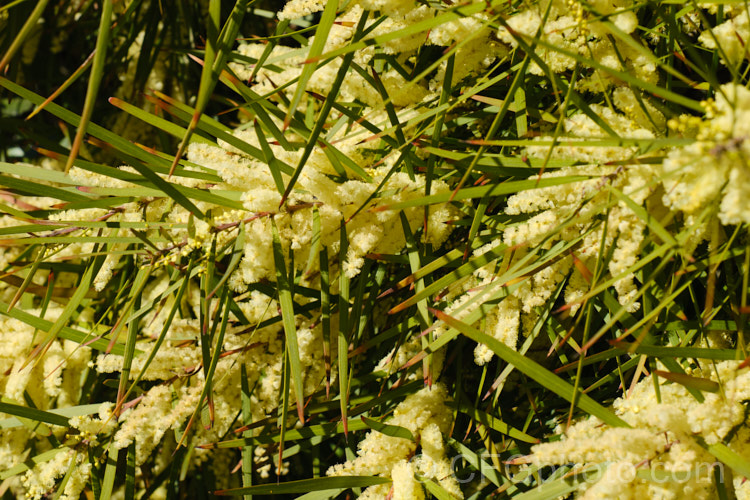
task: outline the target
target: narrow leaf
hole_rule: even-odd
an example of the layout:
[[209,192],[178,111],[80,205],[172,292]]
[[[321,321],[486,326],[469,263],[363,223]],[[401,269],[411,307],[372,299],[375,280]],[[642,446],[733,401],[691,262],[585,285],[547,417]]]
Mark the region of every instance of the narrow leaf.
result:
[[273,238],[273,248],[279,298],[279,303],[281,308],[287,348],[296,398],[299,421],[304,424],[304,398],[302,373],[296,329],[294,308],[290,283],[287,273],[286,266],[278,230],[275,221],[271,219]]
[[367,426],[376,431],[389,436],[409,440],[414,442],[414,436],[408,429],[400,426],[386,424],[363,416],[360,418]]
[[574,387],[534,361],[520,354],[496,339],[440,311],[432,309],[438,318],[476,342],[487,345],[496,355],[544,387],[554,392],[569,402],[576,400],[579,408],[593,416],[614,427],[630,427],[626,422],[585,394],[575,394]]
[[277,484],[271,484],[259,485],[246,488],[240,488],[214,491],[214,495],[227,496],[234,495],[257,494],[267,495],[276,494],[283,494],[306,493],[312,491],[328,490],[346,488],[365,487],[374,485],[390,483],[391,479],[371,476],[347,476],[337,477],[324,477],[294,481]]
[[113,0],[103,0],[101,7],[101,15],[91,72],[89,77],[88,86],[80,121],[76,134],[72,144],[69,158],[65,166],[66,173],[71,168],[78,154],[87,130],[88,125],[92,115],[100,84],[103,77],[105,60],[110,36],[110,25],[112,14]]

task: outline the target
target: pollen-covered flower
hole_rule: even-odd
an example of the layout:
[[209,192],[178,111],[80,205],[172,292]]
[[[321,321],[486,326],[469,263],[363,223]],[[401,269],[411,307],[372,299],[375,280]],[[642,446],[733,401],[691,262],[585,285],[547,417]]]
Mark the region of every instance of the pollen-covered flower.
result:
[[[707,111],[705,119],[697,123],[698,127],[696,141],[690,145],[670,150],[661,167],[664,189],[663,204],[690,216],[697,216],[706,209],[718,206],[717,215],[721,222],[726,225],[750,222],[750,208],[746,202],[750,193],[750,167],[747,162],[750,151],[750,91],[740,85],[729,84],[721,86],[714,103],[706,103]],[[676,127],[680,124],[676,121],[672,125]]]

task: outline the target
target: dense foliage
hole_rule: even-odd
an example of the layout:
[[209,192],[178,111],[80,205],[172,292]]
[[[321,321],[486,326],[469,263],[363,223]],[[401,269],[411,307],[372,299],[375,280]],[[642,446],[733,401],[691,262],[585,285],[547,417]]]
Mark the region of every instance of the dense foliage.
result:
[[747,87],[750,16],[746,3],[603,0],[480,1],[320,0],[202,2],[14,1],[0,8],[0,363],[0,493],[6,498],[204,498],[221,495],[321,498],[750,498],[750,376],[745,338],[750,267],[750,91]]

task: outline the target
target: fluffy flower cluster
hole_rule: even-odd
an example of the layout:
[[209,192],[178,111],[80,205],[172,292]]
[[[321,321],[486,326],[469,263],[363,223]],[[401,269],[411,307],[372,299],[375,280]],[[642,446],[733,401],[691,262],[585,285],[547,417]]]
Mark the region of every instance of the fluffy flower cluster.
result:
[[[709,445],[729,440],[728,447],[746,460],[750,458],[746,444],[750,434],[746,421],[746,401],[750,396],[750,372],[746,368],[738,370],[739,362],[723,362],[693,371],[692,375],[721,382],[718,393],[704,393],[705,400],[700,402],[682,385],[675,383],[661,383],[658,398],[651,377],[641,381],[628,396],[616,400],[613,406],[616,413],[634,428],[611,428],[593,417],[575,424],[566,430],[558,429],[562,440],[534,446],[528,461],[538,466],[553,466],[570,463],[599,466],[606,471],[596,485],[585,485],[580,498],[616,498],[623,499],[656,498],[671,499],[684,498],[709,499],[715,497],[713,465],[722,465],[698,443],[699,438]],[[750,489],[743,477],[734,476],[735,495],[739,499],[750,499]]]
[[[378,51],[396,56],[398,64],[408,66],[418,50],[425,46],[449,47],[456,42],[456,63],[451,77],[453,81],[458,81],[487,67],[497,58],[507,55],[508,48],[494,39],[489,20],[485,14],[477,14],[441,23],[428,31],[421,31],[381,43],[376,50],[373,45],[354,52],[353,63],[365,68],[371,65]],[[366,41],[386,37],[440,15],[440,10],[418,1],[357,0],[349,2],[337,18],[326,40],[324,53],[341,48],[350,42],[355,34],[357,23],[365,12],[375,12],[365,21]],[[439,95],[447,64],[443,62],[427,81],[407,81],[403,72],[389,66],[377,75],[386,91],[388,101],[399,107],[407,107],[432,100]],[[280,82],[290,82],[284,91],[291,94],[296,88],[296,81],[302,70],[306,56],[306,51],[276,45],[268,58],[268,67],[255,72],[255,90],[262,95],[274,93]],[[383,109],[384,97],[365,75],[350,70],[338,93],[343,101],[358,101],[376,109]],[[341,58],[336,58],[317,69],[307,86],[308,91],[327,94],[341,67]],[[291,0],[279,15],[279,19],[294,19],[323,10],[326,2],[315,0]],[[258,60],[266,47],[262,44],[244,44],[239,47],[240,54]],[[249,79],[253,74],[254,68],[235,63],[231,66],[240,78]]]
[[719,56],[724,64],[730,66],[736,66],[744,59],[748,57],[748,52],[744,42],[750,35],[750,24],[747,7],[741,4],[731,5],[725,7],[725,15],[730,18],[712,29],[703,31],[699,37],[699,41],[708,49],[717,50]]
[[714,102],[706,102],[706,119],[680,117],[670,122],[673,127],[679,130],[689,126],[697,130],[696,141],[691,145],[672,150],[662,164],[662,174],[665,193],[663,199],[665,206],[684,212],[689,218],[697,218],[704,210],[713,210],[718,203],[717,216],[723,224],[750,223],[750,206],[746,203],[750,190],[750,167],[747,162],[750,148],[750,91],[740,85],[728,84],[721,87]]
[[[348,245],[344,271],[350,277],[356,276],[368,253],[393,253],[401,249],[405,243],[404,234],[397,211],[375,211],[378,206],[409,200],[423,195],[425,188],[422,176],[412,179],[404,172],[390,173],[394,158],[389,158],[383,167],[369,169],[371,181],[350,179],[339,183],[330,177],[336,171],[321,149],[316,150],[306,164],[291,196],[284,207],[280,208],[281,195],[267,166],[242,156],[230,146],[226,149],[203,145],[197,145],[190,148],[189,159],[200,164],[213,166],[229,188],[237,190],[253,186],[240,194],[240,198],[247,212],[234,215],[235,220],[252,219],[244,225],[247,233],[244,257],[237,275],[232,282],[237,289],[265,278],[276,279],[272,242],[271,215],[278,228],[285,252],[292,250],[299,270],[305,270],[314,237],[329,248],[329,255],[336,258],[340,248],[340,228],[343,223],[347,231]],[[450,233],[450,226],[444,224],[456,216],[448,204],[436,208],[428,222],[425,238],[439,246]],[[295,166],[302,152],[287,152],[279,146],[272,146],[274,156]],[[409,208],[406,212],[412,231],[421,225],[422,211]],[[199,225],[195,239],[203,238],[204,246],[210,244],[209,225]],[[237,134],[251,143],[258,140],[253,130]],[[449,189],[445,183],[439,182],[432,186],[433,192],[444,192]],[[344,149],[350,158],[363,157],[366,153],[352,151],[355,147]],[[173,209],[169,216],[186,220],[189,214]],[[319,234],[314,234],[313,225],[316,214],[320,222]],[[318,266],[315,261],[311,270],[317,270]],[[375,192],[381,182],[384,188]]]
[[[655,58],[647,56],[623,40],[635,31],[638,25],[638,17],[632,8],[633,2],[627,0],[582,2],[574,0],[547,0],[536,3],[529,3],[507,20],[507,27],[502,27],[497,34],[501,41],[516,48],[521,40],[526,46],[534,46],[535,54],[544,62],[544,68],[534,60],[528,69],[532,74],[543,75],[548,72],[560,73],[574,69],[577,61],[576,56],[597,61],[600,65],[614,70],[631,72],[638,78],[645,81],[654,82],[656,78],[656,67]],[[618,83],[609,72],[597,69],[593,74],[577,82],[577,87],[583,90],[601,92]],[[533,40],[538,36],[538,41]]]
[[[334,466],[328,472],[328,476],[365,475],[376,475],[392,478],[392,484],[373,486],[365,490],[360,498],[373,500],[388,497],[395,499],[424,499],[424,492],[418,480],[436,480],[444,489],[457,498],[464,497],[452,473],[443,442],[443,434],[447,433],[453,419],[451,409],[445,405],[448,397],[444,386],[434,385],[409,396],[397,406],[387,424],[404,428],[410,431],[416,442],[408,439],[390,436],[373,430],[359,443],[357,457],[345,463]],[[415,456],[418,441],[421,447],[421,454]]]
[[[0,316],[0,392],[5,402],[22,405],[29,399],[37,409],[47,410],[72,406],[79,401],[81,389],[81,377],[88,373],[91,350],[72,341],[54,340],[42,356],[27,364],[32,348],[39,341],[38,334],[33,327],[19,320],[6,316]],[[5,420],[0,435],[0,462],[4,470],[23,463],[28,443],[33,442],[38,453],[46,452],[54,453],[54,457],[26,474],[8,479],[8,486],[17,491],[26,491],[33,497],[41,497],[68,471],[71,459],[84,463],[87,458],[66,447],[53,448],[50,440],[46,439],[44,430],[25,425],[18,419]],[[77,499],[88,479],[91,468],[87,465],[77,466],[60,498]],[[47,320],[55,320],[62,310],[58,307],[50,307],[43,316]],[[49,426],[54,438],[62,438],[65,430],[56,426]],[[29,309],[28,314],[41,315],[41,311]]]

